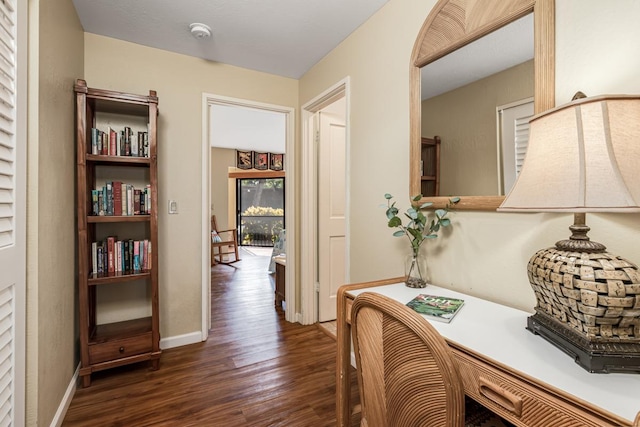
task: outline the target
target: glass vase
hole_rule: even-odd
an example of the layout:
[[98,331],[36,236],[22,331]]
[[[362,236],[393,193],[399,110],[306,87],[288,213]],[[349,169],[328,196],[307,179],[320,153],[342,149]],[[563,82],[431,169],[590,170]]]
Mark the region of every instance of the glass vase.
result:
[[406,275],[405,283],[407,287],[416,288],[425,288],[427,284],[427,273],[426,258],[411,254],[406,258],[405,267],[405,277]]

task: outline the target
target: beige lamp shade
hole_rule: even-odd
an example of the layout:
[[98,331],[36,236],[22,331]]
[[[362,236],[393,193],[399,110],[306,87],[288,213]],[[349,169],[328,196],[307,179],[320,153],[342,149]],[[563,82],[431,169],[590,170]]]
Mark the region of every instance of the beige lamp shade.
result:
[[530,121],[530,134],[528,150],[520,173],[513,188],[498,210],[502,211],[563,212],[579,213],[584,212],[640,212],[640,96],[609,95],[580,99],[535,116]]

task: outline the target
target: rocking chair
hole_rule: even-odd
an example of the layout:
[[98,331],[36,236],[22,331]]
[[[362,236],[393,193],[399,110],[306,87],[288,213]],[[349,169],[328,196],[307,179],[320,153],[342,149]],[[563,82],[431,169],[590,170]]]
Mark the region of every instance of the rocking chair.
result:
[[[217,225],[216,216],[212,214],[211,221],[211,265],[213,266],[218,263],[225,264],[230,264],[240,260],[238,250],[237,233],[237,229],[219,230]],[[229,260],[231,254],[234,256],[234,260]]]

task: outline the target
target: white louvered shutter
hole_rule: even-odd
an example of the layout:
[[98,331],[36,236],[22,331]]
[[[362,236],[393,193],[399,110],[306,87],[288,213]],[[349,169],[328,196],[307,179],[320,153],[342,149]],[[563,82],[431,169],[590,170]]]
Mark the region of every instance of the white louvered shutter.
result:
[[518,176],[521,170],[528,147],[529,137],[529,120],[532,116],[528,116],[516,119],[515,124],[515,168],[516,177]]
[[15,126],[15,67],[15,9],[9,0],[0,0],[0,249],[15,244],[15,161],[16,149]]
[[24,397],[25,353],[26,225],[26,52],[26,0],[0,0],[0,426],[25,426],[25,402]]

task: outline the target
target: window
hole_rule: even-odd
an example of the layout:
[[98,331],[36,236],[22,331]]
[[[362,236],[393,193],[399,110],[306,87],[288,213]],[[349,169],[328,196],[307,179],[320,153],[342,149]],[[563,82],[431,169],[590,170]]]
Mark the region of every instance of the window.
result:
[[272,247],[277,236],[284,227],[284,197],[285,191],[284,178],[244,178],[237,180],[237,202],[239,241],[240,245],[249,246],[263,246]]

